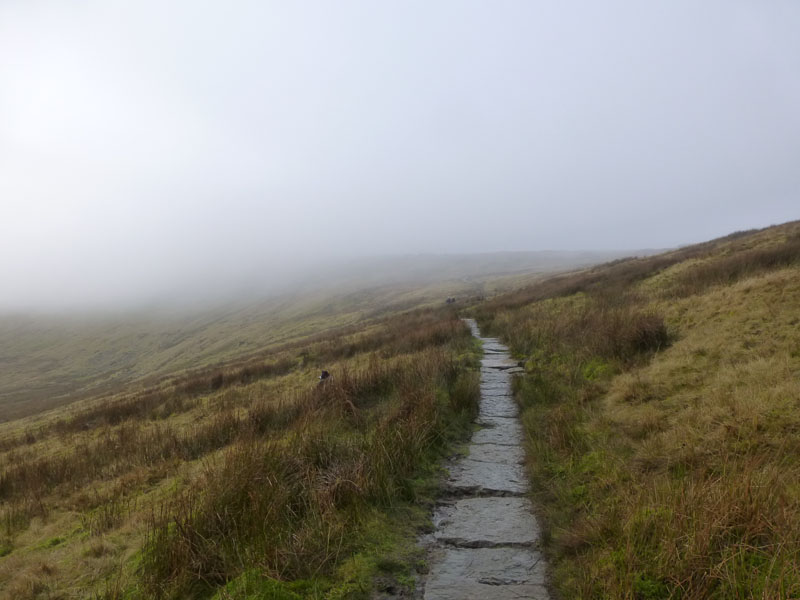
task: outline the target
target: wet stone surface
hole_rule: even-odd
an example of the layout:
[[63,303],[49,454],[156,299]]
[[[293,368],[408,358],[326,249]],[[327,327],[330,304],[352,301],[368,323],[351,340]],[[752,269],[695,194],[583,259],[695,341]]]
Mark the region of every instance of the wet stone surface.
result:
[[481,406],[480,413],[481,416],[496,417],[514,417],[518,416],[518,409],[516,405],[509,401],[510,399],[503,397],[496,397],[490,396],[486,398],[487,402]]
[[488,443],[484,444],[476,444],[472,445],[469,451],[468,460],[483,462],[494,464],[522,464],[524,461],[524,450],[519,446],[503,446],[495,444]]
[[521,446],[523,439],[523,430],[518,420],[513,417],[502,417],[487,415],[480,415],[477,422],[482,428],[473,434],[472,441],[472,445],[481,444],[496,444],[508,446]]
[[[481,403],[477,424],[480,428],[473,435],[467,455],[452,464],[447,484],[448,494],[436,508],[434,516],[435,531],[431,537],[429,552],[430,571],[424,584],[424,600],[473,600],[518,599],[549,600],[546,582],[544,561],[538,549],[540,533],[530,502],[525,496],[528,490],[524,467],[523,431],[518,419],[518,409],[511,392],[511,377],[522,370],[509,356],[507,348],[494,338],[482,338],[484,354],[481,371]],[[475,321],[467,320],[474,336],[481,337]]]
[[523,466],[519,464],[494,463],[464,459],[450,470],[451,475],[448,481],[448,487],[455,494],[465,495],[470,494],[477,496],[495,495],[499,496],[524,494],[528,488]]
[[440,570],[429,578],[426,589],[434,598],[450,600],[478,599],[483,600],[514,598],[546,598],[544,564],[538,552],[524,548],[493,548],[471,549],[446,548],[433,558],[441,566]]

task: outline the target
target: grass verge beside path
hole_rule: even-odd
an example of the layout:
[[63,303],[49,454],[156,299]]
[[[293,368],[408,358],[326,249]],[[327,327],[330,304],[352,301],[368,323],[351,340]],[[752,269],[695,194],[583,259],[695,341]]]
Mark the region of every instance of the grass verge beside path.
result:
[[[339,377],[308,395],[296,420],[281,437],[267,441],[249,440],[233,445],[219,462],[208,467],[199,479],[180,492],[153,517],[141,560],[141,591],[145,597],[170,598],[207,595],[223,584],[218,597],[275,597],[366,598],[372,587],[372,579],[387,569],[396,583],[408,577],[409,549],[403,545],[417,536],[406,528],[406,537],[393,532],[401,521],[420,526],[425,520],[418,508],[432,491],[430,477],[445,447],[468,432],[477,407],[479,388],[473,342],[462,334],[448,346],[416,353],[387,378],[378,363],[357,377]],[[460,350],[461,360],[453,355]]]
[[[451,309],[412,311],[339,336],[320,337],[257,360],[202,371],[143,392],[133,392],[60,411],[33,430],[15,423],[0,439],[0,596],[20,600],[186,598],[366,598],[375,587],[407,589],[421,558],[414,542],[428,521],[426,506],[435,495],[440,456],[469,431],[479,397],[478,348],[469,331]],[[325,385],[316,386],[320,365],[334,375]]]
[[781,228],[735,236],[703,248],[703,258],[656,267],[623,285],[595,270],[592,285],[576,294],[554,294],[525,303],[502,300],[475,309],[482,329],[505,340],[516,355],[527,360],[527,375],[516,382],[528,439],[530,473],[543,512],[546,542],[556,585],[564,598],[681,599],[800,598],[800,403],[800,255],[796,223]]

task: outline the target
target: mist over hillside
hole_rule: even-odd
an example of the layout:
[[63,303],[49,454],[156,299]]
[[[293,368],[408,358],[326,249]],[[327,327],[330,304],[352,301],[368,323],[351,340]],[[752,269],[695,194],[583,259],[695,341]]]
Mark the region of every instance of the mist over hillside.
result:
[[102,307],[0,314],[0,421],[103,392],[112,392],[120,384],[140,380],[152,381],[164,375],[242,357],[284,343],[374,319],[391,312],[440,303],[449,296],[464,299],[488,296],[513,289],[541,275],[649,251],[621,252],[515,252],[461,255],[426,255],[365,258],[358,260],[321,263],[277,282],[255,276],[247,285],[227,286],[209,276],[206,289],[181,289],[127,309],[125,302]]
[[0,0],[0,598],[27,600],[323,599],[536,597],[706,600],[800,598],[800,221],[800,2],[579,0],[570,3],[521,0],[288,1],[50,2]]
[[[442,496],[446,503],[493,500],[494,496],[467,497],[441,480],[440,459],[453,456],[468,438],[498,436],[492,420],[520,412],[528,460],[513,459],[533,481],[529,495],[541,510],[542,527],[553,533],[541,539],[553,584],[566,597],[634,597],[640,590],[657,590],[656,597],[729,598],[738,590],[765,590],[764,597],[784,597],[783,590],[800,590],[798,470],[798,338],[796,300],[800,283],[800,221],[765,229],[736,232],[718,239],[641,258],[624,258],[563,273],[559,255],[517,272],[522,255],[376,260],[397,274],[338,278],[339,286],[289,294],[202,311],[168,310],[99,316],[37,316],[2,321],[3,374],[10,373],[0,422],[0,595],[34,588],[74,597],[151,598],[205,597],[215,600],[257,591],[289,598],[351,597],[339,591],[384,589],[387,584],[408,591],[423,578],[419,535],[431,531],[430,507]],[[513,396],[481,371],[480,357],[518,374]],[[462,318],[475,317],[484,333],[507,340],[514,359],[498,359],[495,341],[476,342]],[[498,393],[518,406],[482,414],[477,397],[496,398]],[[495,566],[518,569],[516,561],[502,559]],[[330,552],[331,531],[343,551]],[[322,384],[320,368],[334,374]],[[731,556],[747,557],[731,569]]]
[[797,117],[800,6],[795,3],[673,2],[661,10],[614,0],[607,4],[582,3],[579,9],[513,0],[500,6],[482,2],[288,3],[237,0],[222,14],[215,4],[175,0],[168,8],[151,0],[111,6],[98,0],[81,3],[0,2],[0,56],[17,57],[0,63],[0,101],[0,282],[0,310],[127,309],[150,303],[238,299],[243,293],[280,293],[312,271],[321,280],[328,266],[372,256],[463,254],[524,250],[667,248],[795,218],[800,179],[800,121]]

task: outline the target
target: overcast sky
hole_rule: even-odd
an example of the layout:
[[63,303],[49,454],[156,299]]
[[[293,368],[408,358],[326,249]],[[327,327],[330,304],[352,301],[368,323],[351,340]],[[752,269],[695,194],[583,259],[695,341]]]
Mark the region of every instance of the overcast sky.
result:
[[264,274],[331,257],[398,253],[667,247],[800,217],[800,1],[780,1],[446,1],[184,1],[0,0],[0,307],[139,298],[182,282],[234,278],[257,269]]

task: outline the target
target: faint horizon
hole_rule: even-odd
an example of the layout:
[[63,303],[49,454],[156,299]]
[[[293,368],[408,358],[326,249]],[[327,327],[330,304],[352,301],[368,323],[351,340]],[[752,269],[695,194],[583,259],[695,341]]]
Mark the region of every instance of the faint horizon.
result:
[[78,315],[116,318],[121,315],[143,314],[149,317],[161,311],[185,310],[203,312],[233,305],[245,305],[311,292],[343,290],[398,285],[420,284],[469,277],[479,278],[519,273],[546,273],[568,270],[630,256],[647,256],[665,249],[639,249],[634,251],[619,250],[601,251],[582,250],[568,251],[504,251],[481,253],[427,253],[354,257],[349,259],[330,258],[317,263],[297,266],[292,274],[283,273],[279,281],[269,282],[270,273],[253,270],[250,275],[220,280],[210,273],[206,280],[184,281],[170,288],[166,287],[148,297],[135,295],[128,298],[97,298],[92,301],[82,299],[74,303],[65,302],[63,298],[56,303],[29,304],[25,306],[4,306],[0,301],[0,317],[15,315],[21,317],[36,315],[45,317]]
[[0,308],[127,307],[178,292],[197,296],[234,293],[254,278],[278,288],[318,265],[381,256],[587,249],[594,251],[674,247],[800,218],[800,77],[800,4],[786,0],[764,3],[721,0],[633,5],[624,1],[544,4],[516,0],[379,3],[351,0],[337,3],[237,0],[224,6],[209,2],[69,3],[10,0],[0,6]]

